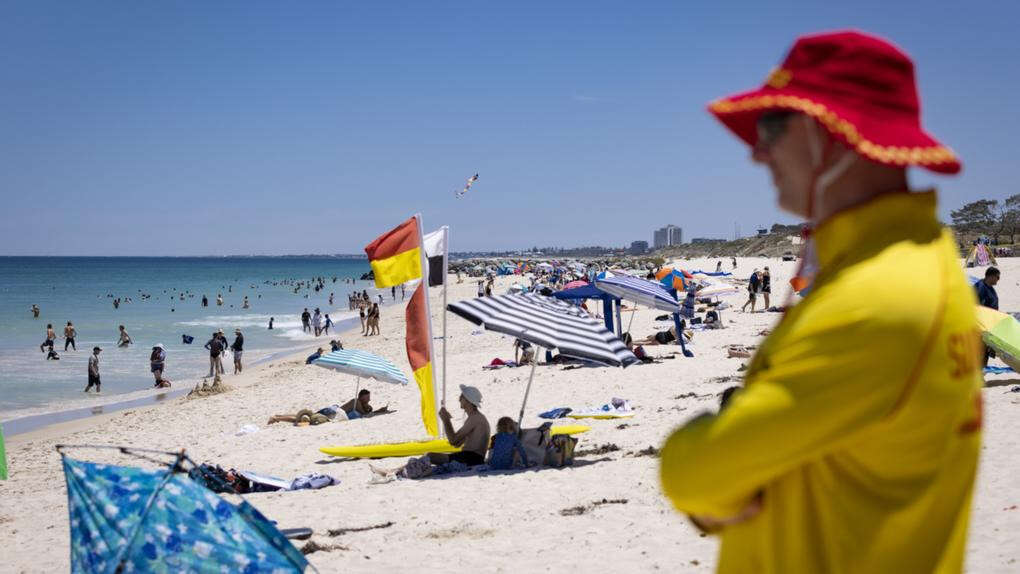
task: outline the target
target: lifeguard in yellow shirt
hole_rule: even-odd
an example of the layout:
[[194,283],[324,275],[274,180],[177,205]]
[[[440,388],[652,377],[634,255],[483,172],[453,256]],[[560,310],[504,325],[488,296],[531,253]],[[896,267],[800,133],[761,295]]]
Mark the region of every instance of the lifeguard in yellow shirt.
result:
[[675,431],[662,448],[661,477],[665,495],[701,528],[722,536],[719,572],[780,573],[958,572],[962,569],[972,491],[980,446],[981,408],[980,341],[975,319],[975,298],[961,270],[953,236],[937,221],[934,191],[910,191],[905,168],[915,165],[948,175],[961,170],[957,156],[921,129],[913,63],[902,51],[881,39],[854,31],[802,37],[762,88],[711,103],[710,111],[753,149],[752,158],[770,169],[782,209],[807,219],[812,228],[799,278],[805,299],[788,311],[752,359],[744,385],[718,414],[699,417]]

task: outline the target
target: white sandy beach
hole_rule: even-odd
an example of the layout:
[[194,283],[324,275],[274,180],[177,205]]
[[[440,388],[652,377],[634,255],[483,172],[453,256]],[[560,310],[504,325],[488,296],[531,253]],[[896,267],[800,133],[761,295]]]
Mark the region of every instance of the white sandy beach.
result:
[[[526,428],[541,424],[536,414],[554,407],[600,405],[615,397],[627,398],[638,414],[625,421],[590,421],[591,431],[580,436],[579,451],[612,443],[618,450],[578,457],[574,467],[476,476],[448,476],[371,485],[367,461],[333,461],[318,451],[318,446],[398,441],[423,437],[417,389],[367,381],[375,406],[389,405],[396,414],[302,428],[283,423],[266,427],[268,416],[346,401],[354,392],[355,378],[303,363],[306,351],[224,379],[234,389],[229,393],[132,410],[11,437],[7,442],[10,479],[0,483],[0,572],[55,572],[69,569],[69,537],[65,486],[56,444],[107,444],[171,450],[185,448],[192,459],[287,478],[320,471],[340,478],[342,484],[320,490],[246,495],[247,499],[282,527],[312,527],[314,543],[329,548],[308,555],[320,572],[442,569],[484,571],[711,572],[716,564],[717,540],[700,535],[660,494],[657,457],[637,454],[650,446],[659,447],[673,428],[703,410],[715,409],[720,391],[739,382],[742,359],[726,358],[728,344],[756,345],[780,313],[738,313],[745,291],[726,298],[733,307],[722,313],[727,329],[696,332],[691,349],[696,355],[622,369],[538,366],[525,419]],[[1020,394],[1008,391],[1020,378],[1014,373],[990,378],[985,390],[984,445],[970,526],[966,571],[986,573],[1020,571],[1020,416]],[[529,369],[482,370],[494,357],[513,358],[512,340],[449,314],[448,403],[458,427],[464,415],[456,405],[458,383],[477,385],[484,395],[482,409],[494,426],[499,416],[517,416]],[[410,375],[404,348],[403,306],[384,307],[379,337],[361,337],[356,330],[341,337],[346,348],[366,349],[389,359]],[[794,263],[742,257],[734,275],[745,279],[754,267],[771,266],[775,306],[784,303]],[[1020,311],[1020,258],[999,261],[1004,276],[998,287],[1002,311]],[[657,311],[641,308],[635,313],[631,331],[637,339],[655,332]],[[450,285],[450,300],[475,296],[475,282]],[[440,288],[430,290],[436,335],[441,324]],[[94,460],[133,462],[98,451],[80,450],[76,455]],[[715,259],[680,262],[684,268],[715,269]],[[580,514],[563,515],[562,510],[603,501],[621,501],[594,506]],[[389,524],[384,527],[329,536],[327,531]],[[661,355],[680,349],[675,346],[651,346],[650,354]],[[503,293],[515,278],[497,278],[495,293]],[[260,426],[256,434],[235,434],[247,423]],[[397,465],[405,459],[390,459],[376,464]]]

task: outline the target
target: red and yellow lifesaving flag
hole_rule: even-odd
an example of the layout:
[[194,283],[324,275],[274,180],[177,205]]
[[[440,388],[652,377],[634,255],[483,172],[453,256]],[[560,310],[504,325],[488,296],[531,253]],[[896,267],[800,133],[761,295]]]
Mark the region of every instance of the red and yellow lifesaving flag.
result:
[[434,385],[434,378],[431,359],[431,333],[425,281],[416,288],[406,308],[406,336],[405,340],[408,359],[421,395],[421,414],[426,431],[431,436],[438,436],[439,432],[438,426]]
[[402,284],[408,281],[422,278],[421,235],[417,217],[413,217],[377,239],[364,248],[373,271],[376,288],[384,288]]
[[[428,302],[426,282],[422,281],[416,289],[406,308],[406,348],[409,362],[421,394],[421,410],[424,426],[429,436],[439,436],[436,406],[434,378],[432,367],[432,347],[431,320]],[[382,288],[394,286],[416,279],[423,279],[422,233],[419,216],[414,216],[365,247],[374,275],[376,288]]]

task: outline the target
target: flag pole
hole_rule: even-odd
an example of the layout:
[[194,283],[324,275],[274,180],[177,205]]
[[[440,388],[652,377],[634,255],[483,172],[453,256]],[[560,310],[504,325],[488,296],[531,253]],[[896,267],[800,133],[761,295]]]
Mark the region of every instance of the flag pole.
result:
[[441,405],[445,408],[446,392],[447,368],[447,296],[449,279],[448,270],[449,236],[449,226],[443,226],[443,270],[444,276],[443,281],[442,304],[442,396]]
[[[428,327],[428,335],[431,381],[433,397],[435,390],[435,368],[434,346],[432,336],[433,331],[428,289],[429,283],[429,269],[427,257],[425,250],[422,218],[420,213],[416,213],[414,217],[416,221],[418,233],[420,261],[422,273],[421,284]],[[444,434],[444,429],[443,425],[439,425],[440,435]],[[438,423],[438,412],[434,413]],[[433,398],[433,405],[435,408],[435,402]]]

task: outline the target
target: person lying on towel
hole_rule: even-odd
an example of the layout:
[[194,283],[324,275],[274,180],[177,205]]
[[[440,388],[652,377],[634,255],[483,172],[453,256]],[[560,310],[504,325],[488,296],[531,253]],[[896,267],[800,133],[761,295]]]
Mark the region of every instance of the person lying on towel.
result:
[[371,397],[370,391],[366,389],[359,390],[357,398],[351,399],[342,405],[340,409],[344,411],[349,420],[369,417],[378,414],[389,413],[388,405],[374,411],[370,403]]

